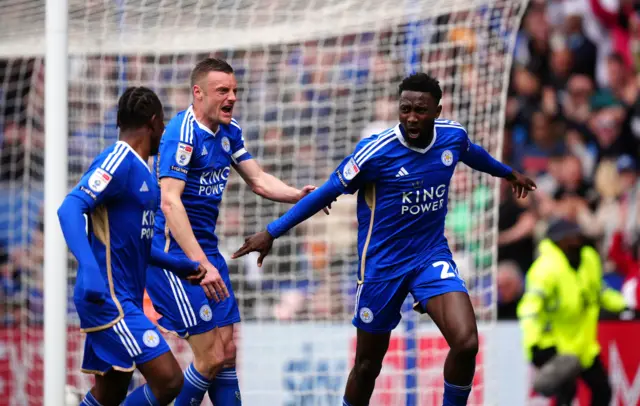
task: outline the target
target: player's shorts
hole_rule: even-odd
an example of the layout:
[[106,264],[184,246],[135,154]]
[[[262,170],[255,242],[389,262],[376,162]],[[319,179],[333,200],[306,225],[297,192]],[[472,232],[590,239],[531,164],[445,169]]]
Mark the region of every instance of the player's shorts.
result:
[[240,314],[229,276],[229,272],[225,260],[220,253],[208,256],[209,261],[217,268],[231,296],[217,303],[212,299],[207,298],[201,286],[179,278],[171,272],[155,267],[149,267],[147,274],[147,291],[155,309],[162,316],[157,322],[163,330],[173,332],[184,338],[190,335],[200,334],[214,329],[240,322]]
[[101,331],[87,333],[86,337],[82,367],[82,372],[102,375],[112,369],[120,371],[133,371],[137,365],[143,364],[156,358],[170,350],[169,346],[153,323],[145,315],[142,309],[129,302],[122,302],[124,317],[114,325]]
[[414,307],[417,311],[424,312],[429,298],[450,292],[463,292],[468,293],[465,283],[459,275],[456,265],[449,255],[449,258],[440,259],[425,267],[408,272],[393,279],[380,281],[366,281],[358,287],[356,294],[355,314],[352,322],[355,327],[371,333],[386,333],[392,331],[400,323],[402,306],[408,294],[411,294],[415,302]]

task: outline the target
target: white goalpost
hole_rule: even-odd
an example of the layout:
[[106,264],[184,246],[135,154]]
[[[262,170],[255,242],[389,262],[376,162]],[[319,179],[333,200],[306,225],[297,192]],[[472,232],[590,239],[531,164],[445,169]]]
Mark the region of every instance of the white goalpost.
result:
[[44,276],[44,321],[44,402],[44,406],[55,406],[65,404],[67,345],[67,259],[66,246],[58,223],[57,208],[63,201],[67,188],[68,171],[67,148],[67,74],[68,70],[67,41],[67,0],[46,0],[45,45],[45,77],[56,80],[45,80],[45,97],[44,202],[44,253],[43,260]]
[[[84,342],[70,296],[76,275],[75,261],[67,254],[55,211],[68,191],[79,179],[97,153],[116,140],[115,111],[117,98],[127,86],[144,85],[155,89],[163,103],[167,119],[190,104],[189,72],[198,60],[211,55],[225,59],[235,68],[240,94],[233,114],[243,129],[246,147],[267,171],[293,185],[321,184],[360,139],[394,125],[397,120],[397,86],[404,75],[421,69],[437,76],[443,89],[443,117],[463,123],[471,139],[499,158],[501,151],[507,88],[515,36],[528,0],[118,0],[8,0],[0,3],[0,180],[0,267],[4,293],[0,301],[0,395],[12,405],[46,405],[77,404],[93,380],[79,371]],[[261,270],[255,266],[255,256],[231,262],[230,256],[248,234],[259,231],[289,207],[256,197],[236,174],[230,177],[217,227],[221,252],[227,259],[243,319],[238,336],[238,370],[244,405],[339,405],[355,349],[355,329],[351,326],[356,286],[357,259],[354,196],[341,197],[329,216],[317,215],[278,240]],[[470,290],[481,330],[481,347],[470,405],[495,405],[498,387],[492,371],[496,309],[496,282],[498,181],[459,165],[452,181],[446,229],[454,258]],[[411,312],[409,301],[401,324],[395,332],[371,405],[439,406],[442,395],[442,367],[448,347],[428,318]],[[186,342],[167,336],[183,367],[191,360]],[[156,317],[149,301],[144,303],[149,316]]]

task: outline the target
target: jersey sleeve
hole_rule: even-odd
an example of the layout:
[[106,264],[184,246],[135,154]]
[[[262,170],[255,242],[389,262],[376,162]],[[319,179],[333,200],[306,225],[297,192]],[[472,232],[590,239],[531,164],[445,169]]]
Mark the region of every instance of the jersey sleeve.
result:
[[172,120],[166,128],[162,138],[158,153],[157,161],[158,178],[169,177],[186,181],[195,147],[196,140],[195,133],[193,129],[194,123],[186,113],[183,117],[178,116]]
[[252,158],[251,154],[247,150],[244,144],[244,139],[241,127],[235,119],[232,118],[231,127],[236,130],[235,136],[231,138],[230,143],[231,151],[231,157],[234,163],[237,164],[241,162]]
[[513,171],[511,167],[502,163],[494,158],[485,150],[480,146],[471,142],[465,129],[461,127],[460,129],[462,137],[461,143],[460,160],[472,169],[486,173],[496,177],[504,178],[510,175]]
[[87,203],[90,212],[107,199],[117,197],[125,188],[126,182],[128,175],[128,160],[125,158],[128,153],[128,148],[120,144],[116,146],[114,150],[105,157],[101,157],[97,158],[70,193],[69,196],[75,196]]
[[359,190],[364,183],[366,175],[372,165],[371,158],[375,150],[375,137],[371,137],[364,139],[357,144],[354,152],[345,158],[331,175],[329,180],[336,187],[340,189],[343,194],[352,194]]

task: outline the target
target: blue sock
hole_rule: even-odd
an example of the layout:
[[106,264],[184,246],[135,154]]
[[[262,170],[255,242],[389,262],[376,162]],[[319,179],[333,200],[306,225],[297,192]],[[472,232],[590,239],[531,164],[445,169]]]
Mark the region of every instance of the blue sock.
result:
[[238,380],[235,367],[222,369],[212,383],[208,393],[210,399],[215,406],[239,406],[242,404]]
[[161,406],[155,397],[150,389],[147,384],[145,384],[135,389],[124,401],[123,406]]
[[184,372],[184,382],[180,393],[175,401],[175,406],[190,406],[194,404],[200,404],[211,384],[208,380],[197,371],[192,362]]
[[468,398],[471,392],[472,384],[465,386],[458,386],[450,384],[445,381],[444,386],[443,406],[466,406]]
[[342,406],[353,406],[345,399],[347,398],[343,398],[343,401]]
[[82,401],[79,406],[102,406],[89,391],[85,396],[85,397]]

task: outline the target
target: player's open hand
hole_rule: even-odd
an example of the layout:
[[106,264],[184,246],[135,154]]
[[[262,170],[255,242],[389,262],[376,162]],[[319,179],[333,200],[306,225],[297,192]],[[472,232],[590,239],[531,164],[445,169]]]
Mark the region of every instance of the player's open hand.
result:
[[[298,201],[312,192],[317,189],[317,187],[313,185],[306,185],[300,190],[298,198]],[[331,204],[329,204],[328,207],[323,208],[323,212],[328,215],[330,214]]]
[[264,259],[269,253],[272,247],[274,239],[267,231],[263,231],[246,238],[243,246],[232,255],[232,260],[243,256],[251,252],[259,252],[260,255],[257,262],[258,266],[261,267]]
[[525,198],[528,194],[528,192],[536,190],[537,187],[534,181],[522,174],[514,170],[509,177],[506,178],[511,185],[514,195],[518,198]]
[[217,269],[209,262],[201,264],[206,269],[206,273],[200,284],[208,298],[213,299],[218,302],[229,297],[229,293],[227,288]]
[[191,282],[191,284],[200,284],[204,278],[207,273],[207,270],[205,266],[201,264],[197,263],[194,263],[197,265],[195,270],[191,274],[186,277],[187,280]]

